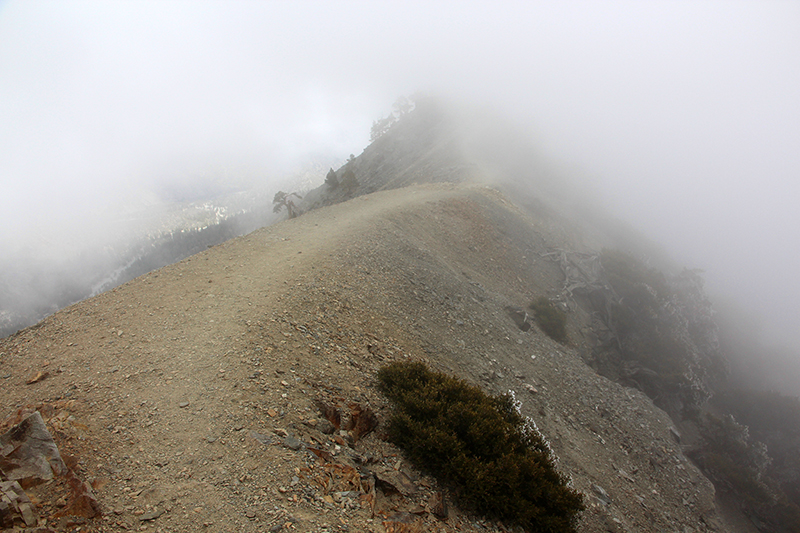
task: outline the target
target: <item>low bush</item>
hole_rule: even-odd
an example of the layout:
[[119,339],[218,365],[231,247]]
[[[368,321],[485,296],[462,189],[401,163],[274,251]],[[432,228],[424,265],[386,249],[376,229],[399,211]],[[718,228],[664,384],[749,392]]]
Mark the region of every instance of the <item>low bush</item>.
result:
[[534,312],[535,318],[537,323],[544,333],[554,340],[562,344],[567,342],[566,320],[566,315],[560,311],[545,297],[540,297],[528,307]]
[[574,532],[577,515],[583,508],[582,495],[568,486],[567,479],[556,470],[548,444],[532,424],[521,416],[511,395],[493,397],[459,379],[432,370],[419,362],[396,362],[380,369],[378,376],[380,389],[396,406],[388,426],[389,439],[402,448],[417,466],[435,476],[452,488],[460,504],[481,514],[520,526],[528,532],[555,533]]

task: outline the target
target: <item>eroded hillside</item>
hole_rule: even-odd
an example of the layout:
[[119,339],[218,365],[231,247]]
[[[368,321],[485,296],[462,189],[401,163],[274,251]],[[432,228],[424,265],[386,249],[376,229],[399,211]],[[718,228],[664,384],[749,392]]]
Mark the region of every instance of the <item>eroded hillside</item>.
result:
[[[543,255],[574,238],[544,212],[521,212],[495,190],[476,186],[422,185],[363,196],[232,240],[66,309],[0,343],[2,417],[39,408],[75,474],[92,485],[102,515],[76,519],[65,488],[57,480],[30,488],[41,520],[54,529],[197,531],[386,531],[408,520],[429,531],[503,531],[503,526],[461,513],[446,488],[405,462],[402,452],[383,440],[381,425],[389,409],[374,385],[378,367],[395,359],[415,358],[495,392],[514,390],[524,413],[534,419],[559,458],[559,467],[587,499],[579,531],[733,531],[721,522],[714,507],[714,489],[682,453],[668,416],[643,395],[595,374],[582,360],[590,325],[578,316],[569,318],[570,345],[558,345],[535,328],[522,332],[505,310],[560,291],[564,281],[560,268]],[[378,427],[364,436],[333,430],[324,417],[338,408],[345,416],[369,409],[377,415]],[[444,518],[436,504],[443,495],[451,510]]]

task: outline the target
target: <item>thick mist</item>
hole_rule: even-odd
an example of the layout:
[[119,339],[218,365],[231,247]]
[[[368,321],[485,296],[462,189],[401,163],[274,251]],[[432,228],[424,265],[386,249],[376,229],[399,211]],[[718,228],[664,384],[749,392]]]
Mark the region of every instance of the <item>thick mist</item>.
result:
[[277,188],[280,180],[315,157],[343,159],[367,146],[371,121],[386,115],[397,96],[423,91],[493,107],[523,126],[546,158],[575,179],[577,189],[663,245],[679,264],[704,269],[710,292],[737,309],[724,315],[759,324],[760,342],[782,353],[800,353],[800,224],[797,217],[800,161],[800,5],[788,2],[438,2],[335,2],[68,2],[0,1],[0,241],[3,270],[24,278],[30,260],[49,265],[42,272],[82,274],[80,252],[87,247],[116,246],[155,211],[179,202],[258,188]]

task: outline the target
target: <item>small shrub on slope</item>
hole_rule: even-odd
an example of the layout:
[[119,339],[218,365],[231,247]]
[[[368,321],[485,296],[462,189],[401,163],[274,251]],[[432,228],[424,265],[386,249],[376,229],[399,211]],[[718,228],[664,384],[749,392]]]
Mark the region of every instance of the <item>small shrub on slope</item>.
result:
[[582,495],[567,486],[567,480],[555,468],[549,447],[540,434],[530,426],[517,410],[512,397],[508,395],[493,397],[459,379],[431,370],[422,363],[396,362],[382,368],[378,374],[381,391],[395,404],[395,411],[389,423],[388,431],[390,439],[404,450],[417,465],[451,486],[462,505],[482,514],[520,526],[529,532],[554,533],[574,532],[577,515],[583,508]]
[[547,336],[562,344],[567,342],[566,319],[565,314],[556,309],[550,301],[545,297],[540,297],[528,307],[534,311],[537,323]]

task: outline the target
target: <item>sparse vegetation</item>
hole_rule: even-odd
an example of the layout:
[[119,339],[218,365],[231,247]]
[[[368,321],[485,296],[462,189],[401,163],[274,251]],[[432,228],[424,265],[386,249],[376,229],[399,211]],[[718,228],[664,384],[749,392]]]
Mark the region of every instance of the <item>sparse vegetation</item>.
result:
[[344,173],[341,180],[340,184],[342,189],[346,191],[348,195],[352,196],[352,195],[358,187],[359,183],[354,172],[351,168],[347,168]]
[[273,201],[273,210],[276,214],[284,207],[286,207],[289,218],[295,218],[298,214],[297,209],[291,198],[293,195],[300,199],[303,197],[296,193],[286,193],[282,191],[278,191],[275,195]]
[[331,167],[325,179],[326,186],[327,184],[330,189],[336,189],[339,185],[339,181],[335,171]]
[[479,513],[517,525],[529,532],[574,532],[577,515],[583,509],[582,496],[568,485],[567,479],[556,470],[548,444],[532,423],[520,414],[511,395],[493,397],[459,379],[432,370],[420,362],[396,362],[382,368],[378,373],[379,385],[382,391],[396,406],[388,427],[390,439],[406,451],[412,461],[452,487],[461,504]]
[[716,337],[717,333],[710,305],[702,289],[702,279],[696,271],[685,271],[669,278],[643,261],[621,251],[604,249],[600,255],[603,272],[613,290],[613,295],[594,310],[607,318],[607,324],[615,336],[614,343],[603,347],[605,351],[597,355],[608,375],[644,391],[654,402],[673,416],[690,416],[710,397],[713,383],[724,376],[725,368],[720,359]]
[[373,142],[385,134],[394,123],[395,121],[393,115],[389,115],[388,117],[379,119],[374,121],[371,128],[370,137],[370,142]]
[[544,333],[554,340],[563,344],[568,341],[566,326],[567,319],[565,314],[557,309],[546,297],[540,297],[534,302],[530,304],[529,308],[534,312],[535,318],[537,323]]
[[760,520],[774,525],[777,531],[800,532],[800,446],[800,401],[797,397],[785,396],[775,392],[748,390],[728,390],[718,394],[711,400],[716,409],[730,414],[722,419],[707,415],[702,426],[705,445],[698,452],[698,461],[706,473],[724,481]]
[[797,449],[792,450],[791,457],[787,457],[788,463],[784,461],[776,468],[766,445],[752,437],[747,426],[741,424],[730,414],[720,417],[709,414],[703,417],[701,428],[704,444],[690,454],[692,459],[714,483],[718,490],[733,493],[743,510],[762,523],[761,531],[769,531],[799,533],[800,529],[800,509],[796,502],[797,469]]
[[[702,278],[699,271],[689,269],[669,278],[638,259],[617,250],[604,250],[601,255],[603,270],[617,297],[609,306],[611,325],[618,336],[618,352],[609,350],[620,369],[629,369],[625,378],[643,390],[671,415],[691,419],[699,429],[703,442],[689,453],[691,458],[714,483],[718,490],[732,494],[747,513],[762,524],[763,531],[800,532],[800,401],[774,393],[736,390],[711,393],[726,376],[726,365],[721,355],[711,305],[703,290]],[[716,414],[701,409],[710,396]]]
[[382,118],[374,121],[371,129],[370,142],[373,142],[382,136],[403,116],[412,111],[415,107],[414,96],[410,98],[401,95],[395,102],[393,106],[393,111],[386,118]]

